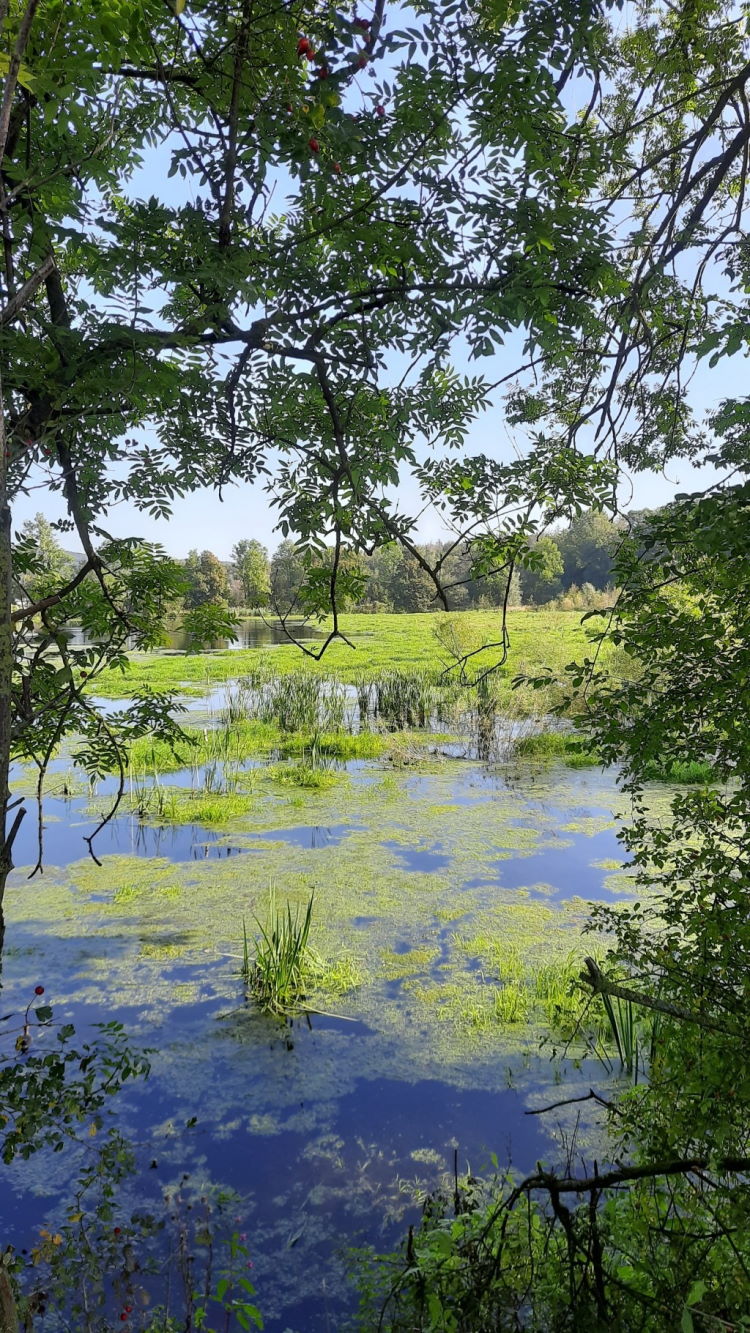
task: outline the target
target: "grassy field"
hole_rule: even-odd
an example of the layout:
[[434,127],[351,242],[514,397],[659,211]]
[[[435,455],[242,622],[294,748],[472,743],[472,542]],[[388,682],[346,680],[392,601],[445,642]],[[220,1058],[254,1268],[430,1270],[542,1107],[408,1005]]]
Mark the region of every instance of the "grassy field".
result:
[[[502,630],[498,611],[476,611],[459,613],[348,615],[341,618],[341,628],[353,646],[338,641],[330,645],[321,661],[313,660],[292,643],[265,648],[194,654],[133,654],[128,672],[106,672],[91,684],[91,692],[111,698],[126,696],[143,686],[200,695],[213,685],[242,676],[263,651],[277,673],[306,669],[350,683],[388,669],[405,670],[422,669],[437,673],[450,667],[454,660],[450,651],[467,652],[498,641]],[[513,677],[547,667],[561,674],[566,664],[587,654],[588,644],[580,612],[519,611],[509,613],[510,653],[500,672],[510,688]],[[473,669],[488,667],[501,659],[500,648],[488,648],[470,661]],[[597,626],[603,622],[596,620],[587,624]]]

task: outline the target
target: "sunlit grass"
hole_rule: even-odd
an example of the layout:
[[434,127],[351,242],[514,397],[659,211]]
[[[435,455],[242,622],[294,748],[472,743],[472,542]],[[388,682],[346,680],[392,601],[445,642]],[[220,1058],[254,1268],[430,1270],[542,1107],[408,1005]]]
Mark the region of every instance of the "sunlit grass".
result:
[[585,738],[574,733],[564,732],[541,731],[521,737],[515,744],[515,753],[520,757],[543,760],[561,759],[570,767],[586,767],[598,765],[600,761],[595,751],[590,748]]
[[309,941],[315,894],[311,894],[304,911],[297,907],[293,910],[289,903],[282,909],[278,904],[275,887],[271,885],[266,922],[256,919],[258,934],[252,948],[243,919],[243,944],[242,977],[248,992],[263,1011],[281,1016],[289,1016],[306,1008],[309,996],[313,993],[339,998],[362,984],[362,971],[352,956],[344,955],[325,961],[311,946]]
[[[126,673],[112,670],[91,682],[91,692],[110,697],[125,697],[146,683],[153,688],[202,694],[215,685],[257,672],[259,660],[272,663],[275,675],[298,672],[303,665],[306,672],[323,676],[334,674],[343,682],[360,685],[364,678],[386,670],[440,674],[451,665],[450,655],[433,632],[446,618],[444,613],[423,614],[344,615],[340,627],[354,647],[338,642],[332,644],[320,662],[303,658],[295,645],[278,645],[267,653],[252,649],[193,655],[133,655]],[[578,612],[517,610],[509,613],[510,657],[500,674],[505,692],[510,693],[512,676],[533,673],[546,666],[561,674],[566,663],[582,655],[588,645]],[[451,618],[464,623],[472,641],[497,641],[501,613],[489,610],[452,613]],[[496,650],[488,650],[472,660],[475,668],[484,670],[498,661]],[[599,661],[607,662],[606,644]]]
[[264,772],[274,782],[280,785],[295,787],[311,790],[325,790],[347,780],[347,775],[309,762],[301,762],[270,765]]
[[654,760],[646,766],[646,776],[651,780],[679,784],[706,784],[716,780],[716,775],[713,768],[709,763],[702,761],[687,761],[675,760],[665,763],[658,760]]

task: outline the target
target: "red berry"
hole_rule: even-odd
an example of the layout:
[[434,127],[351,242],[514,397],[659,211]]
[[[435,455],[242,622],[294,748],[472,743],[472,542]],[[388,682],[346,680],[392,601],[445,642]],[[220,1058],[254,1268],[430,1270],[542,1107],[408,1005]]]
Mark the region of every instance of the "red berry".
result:
[[362,18],[358,18],[354,20],[354,27],[364,31],[368,31],[370,27],[370,21]]
[[113,1235],[117,1235],[121,1234],[121,1229],[118,1225],[113,1228]]
[[340,174],[341,170],[340,164],[337,162],[332,163],[332,169],[335,174]]
[[315,58],[315,51],[311,48],[307,53],[307,57],[308,62],[312,62]]
[[319,143],[316,138],[311,137],[308,142],[310,150],[314,153],[318,153],[320,149]]
[[39,985],[35,987],[35,994],[40,995],[44,994],[45,987]]
[[316,77],[319,79],[324,79],[328,78],[329,74],[329,69],[325,66],[323,66],[316,71]]
[[305,37],[301,37],[298,42],[297,47],[297,55],[300,56],[306,55],[312,50],[310,41]]
[[385,110],[384,106],[380,105],[375,107],[375,114],[381,118],[385,116]]

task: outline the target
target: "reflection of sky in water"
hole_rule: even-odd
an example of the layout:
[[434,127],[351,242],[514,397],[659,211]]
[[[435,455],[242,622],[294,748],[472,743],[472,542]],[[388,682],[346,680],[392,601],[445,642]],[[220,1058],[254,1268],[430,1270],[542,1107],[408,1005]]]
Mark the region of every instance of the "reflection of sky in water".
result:
[[[206,936],[180,935],[165,899],[155,916],[145,915],[141,940],[124,931],[117,914],[104,915],[106,894],[87,893],[91,914],[75,918],[80,933],[58,939],[47,922],[10,928],[5,973],[8,1006],[41,979],[55,998],[57,1018],[74,1021],[82,1039],[93,1022],[117,1017],[140,1045],[155,1046],[153,1078],[120,1098],[124,1123],[140,1141],[143,1173],[131,1188],[146,1205],[187,1168],[200,1188],[207,1177],[237,1189],[268,1333],[321,1333],[337,1324],[342,1308],[343,1246],[370,1242],[381,1248],[396,1244],[418,1212],[398,1190],[397,1177],[435,1183],[437,1170],[451,1167],[453,1145],[458,1144],[460,1165],[481,1171],[491,1152],[522,1170],[556,1154],[543,1119],[523,1115],[531,1095],[552,1081],[551,1070],[537,1056],[528,1073],[513,1055],[512,1087],[505,1086],[504,1066],[476,1071],[469,1047],[453,1068],[444,1068],[440,1051],[429,1051],[430,1029],[425,1024],[421,1064],[396,1076],[399,1033],[371,1019],[350,1023],[323,1016],[284,1029],[242,1008],[237,952],[243,903],[238,895],[235,954],[211,952],[211,907],[206,908]],[[504,891],[548,883],[557,899],[606,897],[599,860],[622,859],[614,828],[587,833],[561,827],[570,822],[601,819],[612,811],[613,782],[599,772],[520,773],[509,781],[470,762],[451,771],[450,784],[439,774],[405,775],[398,825],[373,827],[392,863],[394,892],[405,894],[418,871],[451,877],[451,824],[486,809],[488,836],[512,794],[512,826],[541,833],[542,846],[520,841],[517,853],[500,844],[489,881],[484,873],[454,886]],[[112,819],[94,844],[98,857],[122,853],[186,862],[243,855],[242,867],[252,876],[254,843],[347,857],[347,842],[363,835],[361,806],[350,822],[311,823],[306,796],[305,818],[286,827],[251,829],[241,820],[236,835],[191,825],[140,825],[131,816]],[[58,1159],[49,1171],[12,1168],[3,1206],[4,1221],[15,1221],[23,1245],[65,1183],[67,1167]],[[46,863],[51,867],[82,859],[87,852],[81,836],[94,828],[83,798],[46,801]],[[409,823],[408,801],[446,800],[460,808],[443,816],[445,840],[425,840]],[[33,806],[23,823],[14,855],[18,865],[32,864],[36,856]],[[364,901],[355,926],[367,957],[368,927],[377,921]],[[377,768],[349,765],[352,784],[370,790]],[[445,959],[454,925],[448,922],[435,937],[438,953],[433,976]],[[400,1002],[401,980],[382,984],[383,1002]],[[163,785],[189,786],[193,776],[187,771],[162,778]],[[601,1070],[589,1068],[562,1077],[601,1082]],[[393,942],[394,953],[408,955],[411,939]],[[337,795],[340,816],[348,817],[345,788]],[[346,996],[330,1007],[346,1015]],[[195,1130],[184,1129],[191,1115],[199,1116]],[[23,890],[33,896],[36,880]]]

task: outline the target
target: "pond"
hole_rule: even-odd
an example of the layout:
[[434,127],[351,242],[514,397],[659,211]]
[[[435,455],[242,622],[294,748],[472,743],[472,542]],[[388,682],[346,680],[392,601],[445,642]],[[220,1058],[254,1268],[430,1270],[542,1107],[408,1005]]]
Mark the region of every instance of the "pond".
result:
[[[8,934],[3,978],[5,1011],[26,1004],[31,987],[43,983],[58,1020],[73,1022],[81,1039],[96,1022],[118,1018],[137,1045],[152,1049],[150,1079],[127,1088],[117,1099],[117,1117],[138,1144],[139,1168],[117,1206],[158,1206],[164,1194],[206,1199],[217,1189],[233,1190],[232,1223],[248,1240],[258,1298],[269,1333],[314,1333],[343,1328],[357,1301],[349,1280],[352,1246],[392,1247],[419,1215],[418,1192],[435,1187],[454,1162],[480,1172],[493,1155],[520,1171],[561,1159],[560,1132],[573,1132],[573,1112],[530,1117],[527,1112],[606,1077],[600,1063],[563,1056],[540,1044],[544,1025],[537,1010],[515,1024],[498,1022],[494,999],[518,969],[578,950],[590,900],[623,901],[631,889],[616,834],[622,801],[612,775],[595,770],[497,766],[434,756],[412,772],[362,762],[340,766],[332,785],[315,792],[259,782],[257,764],[246,769],[250,810],[220,831],[195,821],[161,825],[118,814],[102,831],[95,845],[101,868],[87,857],[83,838],[97,823],[84,794],[57,795],[45,805],[45,874],[27,878],[37,856],[33,814],[22,825],[7,902]],[[240,976],[243,924],[251,936],[265,917],[270,886],[301,906],[314,894],[312,944],[326,961],[346,960],[356,975],[355,987],[310,1003],[325,1011],[287,1025],[260,1015],[245,998]],[[76,1155],[67,1153],[3,1168],[3,1243],[30,1246],[39,1225],[59,1225]],[[583,1156],[599,1147],[597,1126],[583,1119],[576,1128],[576,1150]],[[188,770],[161,779],[184,789],[192,779]]]
[[[297,642],[309,643],[324,639],[327,633],[304,621],[288,621],[289,634],[278,620],[266,621],[258,617],[240,622],[233,638],[219,638],[209,646],[213,651],[223,651],[252,648],[266,648],[281,644],[290,644],[290,633]],[[183,630],[175,630],[167,633],[164,651],[177,652],[189,651],[191,647],[190,637]],[[74,647],[90,646],[94,640],[79,626],[71,625],[66,632],[69,643]]]

